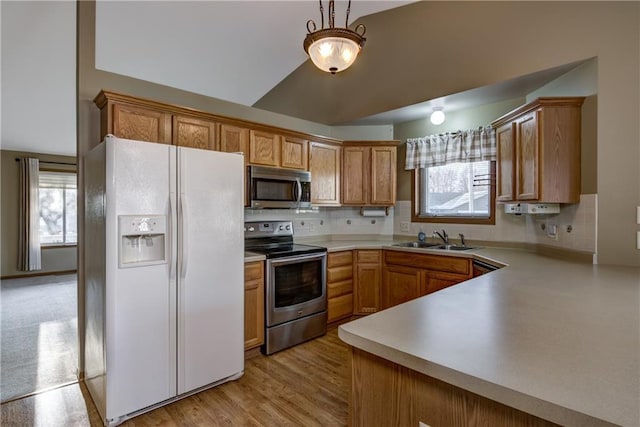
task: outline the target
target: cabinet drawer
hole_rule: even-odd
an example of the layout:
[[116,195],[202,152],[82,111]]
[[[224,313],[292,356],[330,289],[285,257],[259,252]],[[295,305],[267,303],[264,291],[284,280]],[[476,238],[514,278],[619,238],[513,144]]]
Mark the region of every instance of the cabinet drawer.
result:
[[353,295],[351,293],[337,297],[328,299],[328,315],[327,319],[329,323],[330,322],[343,318],[351,316],[353,313]]
[[351,279],[340,281],[327,284],[327,292],[328,298],[330,298],[349,293],[353,292],[353,281]]
[[357,263],[379,263],[381,259],[381,250],[357,250]]
[[252,262],[250,263],[245,263],[245,281],[258,280],[263,280],[263,262]]
[[419,268],[470,275],[471,273],[471,260],[467,258],[463,258],[448,256],[443,256],[395,251],[385,251],[385,262],[388,264],[401,265]]
[[328,253],[327,266],[330,268],[335,266],[348,265],[352,265],[353,261],[353,255],[352,251],[341,251],[339,252],[334,252]]
[[329,283],[347,280],[353,278],[353,269],[352,265],[346,265],[344,266],[332,267],[328,269],[327,282]]

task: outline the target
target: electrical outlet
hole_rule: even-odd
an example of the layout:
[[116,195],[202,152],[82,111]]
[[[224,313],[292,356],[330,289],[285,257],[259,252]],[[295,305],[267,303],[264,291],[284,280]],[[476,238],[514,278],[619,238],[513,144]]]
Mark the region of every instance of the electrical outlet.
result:
[[410,222],[406,221],[401,221],[400,224],[400,228],[401,232],[409,232],[410,230]]
[[547,228],[547,237],[557,240],[558,238],[558,226],[555,224],[548,224],[546,228]]
[[637,209],[637,224],[639,224],[640,226],[640,206],[638,206]]
[[638,231],[637,234],[637,249],[640,249],[640,231]]

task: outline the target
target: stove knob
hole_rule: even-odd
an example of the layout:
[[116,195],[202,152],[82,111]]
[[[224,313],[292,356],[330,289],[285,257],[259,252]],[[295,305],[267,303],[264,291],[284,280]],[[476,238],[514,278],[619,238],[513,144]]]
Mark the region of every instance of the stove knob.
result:
[[286,225],[286,230],[290,230],[291,228],[291,226],[290,225]]
[[251,232],[255,231],[255,228],[252,226],[251,225],[248,229],[249,232]]
[[279,231],[282,231],[283,230],[283,226],[281,224],[279,227]]

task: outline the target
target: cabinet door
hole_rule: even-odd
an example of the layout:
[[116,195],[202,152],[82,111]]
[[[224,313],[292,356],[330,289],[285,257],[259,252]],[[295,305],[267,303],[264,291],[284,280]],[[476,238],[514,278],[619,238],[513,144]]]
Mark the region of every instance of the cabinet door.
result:
[[354,312],[360,314],[364,314],[376,312],[380,310],[380,295],[381,277],[380,250],[360,250],[356,252],[356,264],[354,294]]
[[118,137],[126,139],[171,144],[171,115],[160,111],[116,103],[113,106],[113,134]]
[[281,137],[281,154],[280,167],[285,168],[307,170],[308,168],[308,141],[299,138],[291,137]]
[[370,155],[371,151],[370,147],[357,147],[349,146],[343,148],[343,180],[342,184],[343,196],[343,204],[359,205],[360,206],[368,204],[369,200],[370,164]]
[[245,154],[245,160],[249,152],[249,131],[248,129],[226,124],[221,124],[220,127],[219,138],[220,142],[219,150],[223,152],[241,152]]
[[341,146],[312,142],[309,157],[309,169],[311,173],[311,201],[313,205],[332,206],[340,206],[340,200]]
[[373,205],[381,205],[390,206],[395,204],[396,198],[396,147],[371,147],[371,154],[370,203]]
[[251,348],[256,347],[264,343],[264,285],[263,262],[245,263],[245,285],[244,318],[245,350]]
[[424,270],[409,267],[388,265],[383,270],[382,299],[382,307],[386,308],[394,306],[416,298],[422,295],[423,281]]
[[537,200],[539,196],[539,149],[537,111],[524,116],[516,122],[517,135],[516,158],[516,167],[517,171],[516,180],[516,196],[517,200]]
[[353,294],[351,293],[328,299],[327,323],[331,323],[331,322],[352,316],[353,312]]
[[434,271],[426,271],[423,283],[421,294],[426,295],[459,283],[468,279],[470,277],[459,275]]
[[280,166],[280,136],[271,133],[253,130],[250,130],[250,163],[252,164],[276,167]]
[[173,116],[173,144],[179,146],[201,149],[212,150],[216,150],[216,123],[211,121],[185,116]]
[[505,202],[515,200],[515,196],[514,192],[515,186],[515,137],[515,124],[509,123],[499,128],[496,132],[497,156],[498,170],[497,177],[496,200]]

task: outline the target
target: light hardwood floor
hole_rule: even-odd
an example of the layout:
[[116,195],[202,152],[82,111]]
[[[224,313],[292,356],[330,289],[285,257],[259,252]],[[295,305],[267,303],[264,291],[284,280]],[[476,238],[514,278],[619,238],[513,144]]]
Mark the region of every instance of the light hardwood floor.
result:
[[[344,426],[348,424],[348,406],[351,378],[351,364],[348,346],[338,338],[337,329],[331,329],[325,336],[266,357],[261,354],[246,361],[244,376],[240,379],[194,395],[127,421],[123,426]],[[83,385],[76,384],[5,404],[1,408],[1,426],[102,426],[101,421],[88,393]]]

